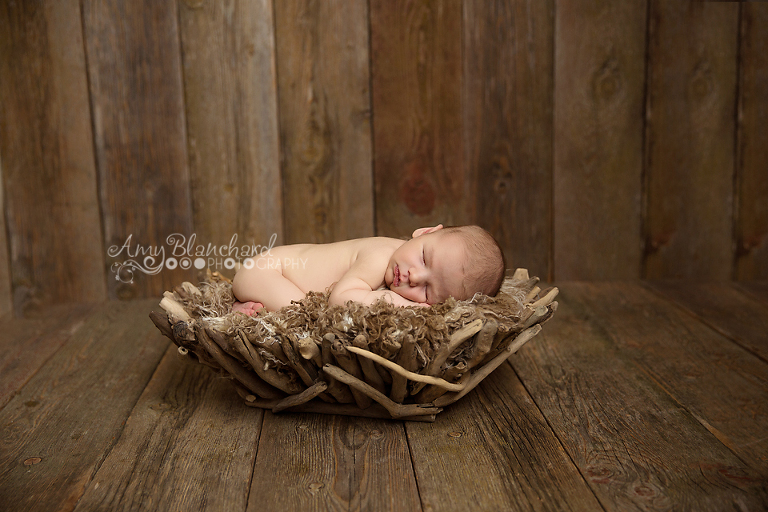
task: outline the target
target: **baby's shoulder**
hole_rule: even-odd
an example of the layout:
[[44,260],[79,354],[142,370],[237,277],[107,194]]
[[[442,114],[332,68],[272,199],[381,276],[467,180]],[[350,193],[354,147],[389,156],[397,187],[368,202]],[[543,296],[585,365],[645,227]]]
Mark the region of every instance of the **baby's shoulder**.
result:
[[373,255],[390,257],[404,241],[387,237],[369,237],[355,240],[356,244],[356,248],[360,255],[364,257],[373,256]]

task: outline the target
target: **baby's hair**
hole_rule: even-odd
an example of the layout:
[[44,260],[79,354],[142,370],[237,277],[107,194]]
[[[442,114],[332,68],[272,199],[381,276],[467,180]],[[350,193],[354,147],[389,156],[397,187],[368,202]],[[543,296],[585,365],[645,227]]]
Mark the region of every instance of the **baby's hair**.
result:
[[465,226],[454,226],[444,228],[443,233],[448,234],[452,233],[459,235],[465,243],[468,259],[471,263],[465,270],[465,275],[469,285],[467,291],[473,294],[478,292],[491,296],[497,295],[505,278],[506,262],[503,252],[497,241],[489,232],[477,225],[469,225]]

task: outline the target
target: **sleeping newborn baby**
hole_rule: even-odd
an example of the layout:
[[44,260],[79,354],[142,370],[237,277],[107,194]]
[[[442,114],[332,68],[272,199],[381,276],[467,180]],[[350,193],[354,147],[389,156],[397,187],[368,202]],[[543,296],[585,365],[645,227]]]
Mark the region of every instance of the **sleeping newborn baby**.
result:
[[371,305],[382,298],[398,306],[425,306],[441,302],[450,297],[460,300],[468,299],[478,292],[496,296],[504,278],[505,262],[499,245],[488,232],[477,226],[444,227],[439,226],[416,229],[409,241],[384,237],[362,238],[327,244],[301,244],[276,247],[259,257],[246,261],[234,277],[232,288],[236,301],[232,310],[251,315],[262,308],[275,311],[305,297],[308,292],[331,290],[329,302],[341,306],[349,300]]

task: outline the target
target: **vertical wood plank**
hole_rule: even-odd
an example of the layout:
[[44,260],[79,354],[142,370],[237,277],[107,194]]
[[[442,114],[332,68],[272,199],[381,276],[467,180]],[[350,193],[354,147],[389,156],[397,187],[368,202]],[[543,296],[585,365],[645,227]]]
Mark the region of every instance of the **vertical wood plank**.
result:
[[284,226],[286,243],[305,242],[326,242],[373,235],[373,202],[368,39],[368,9],[366,0],[340,1],[288,0],[275,3],[279,111],[284,199]]
[[643,113],[647,6],[644,0],[613,2],[609,0],[558,1],[556,12],[554,166],[554,271],[556,279],[639,279],[641,262],[641,201],[643,150]]
[[374,120],[376,219],[376,234],[390,236],[409,236],[415,228],[439,223],[464,225],[469,219],[473,202],[466,192],[463,166],[461,93],[462,67],[461,49],[462,11],[461,2],[445,0],[372,0],[371,5],[371,74]]
[[2,2],[0,9],[0,151],[2,157],[6,217],[14,307],[17,313],[23,314],[55,302],[103,300],[106,296],[103,240],[101,231],[85,60],[79,2],[75,0],[62,1]]
[[462,87],[464,160],[467,197],[467,206],[475,212],[473,221],[487,228],[499,241],[510,268],[525,267],[535,275],[552,279],[552,161],[554,1],[518,0],[514,2],[469,0],[464,2],[463,39],[463,82]]
[[740,60],[740,70],[739,127],[737,180],[738,208],[736,212],[736,245],[735,278],[739,280],[768,279],[768,145],[766,141],[766,127],[768,119],[768,55],[765,50],[768,46],[768,3],[745,2],[740,4],[742,9]]
[[[129,236],[133,252],[140,248],[162,248],[168,252],[167,238],[175,233],[188,235],[193,231],[186,147],[186,138],[176,2],[155,2],[148,0],[132,2],[106,2],[83,0],[83,15],[104,232],[106,248],[123,247]],[[144,262],[145,253],[133,259],[145,269],[156,268],[158,272],[134,271],[132,284],[119,281],[117,272],[109,275],[109,297],[128,298],[159,294],[184,280],[192,278],[192,272],[178,267],[174,270],[163,267],[163,259],[159,256],[152,262]],[[124,250],[109,260],[109,264],[129,261],[128,254]]]
[[[12,311],[13,306],[11,298],[11,280],[9,264],[9,256],[6,232],[6,222],[3,183],[2,154],[0,154],[0,316],[4,316]],[[0,100],[0,108],[2,104],[2,100]]]
[[[282,199],[279,158],[274,30],[272,2],[267,0],[252,1],[229,0],[221,2],[181,2],[180,18],[189,157],[194,225],[198,243],[228,244],[234,234],[238,235],[238,245],[267,245],[272,232],[282,239]],[[227,271],[219,266],[211,270]]]
[[737,44],[739,3],[722,2],[674,2],[652,1],[650,14],[648,92],[646,136],[646,198],[644,278],[663,278],[729,279],[732,271],[733,191]]

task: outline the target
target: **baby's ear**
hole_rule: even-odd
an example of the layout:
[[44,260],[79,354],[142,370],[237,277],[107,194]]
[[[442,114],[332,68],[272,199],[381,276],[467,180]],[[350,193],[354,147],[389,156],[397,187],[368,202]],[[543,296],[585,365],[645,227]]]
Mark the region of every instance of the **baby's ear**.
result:
[[414,231],[411,238],[415,238],[419,236],[437,231],[441,229],[443,229],[443,225],[439,223],[439,225],[431,227],[426,227],[420,228]]

